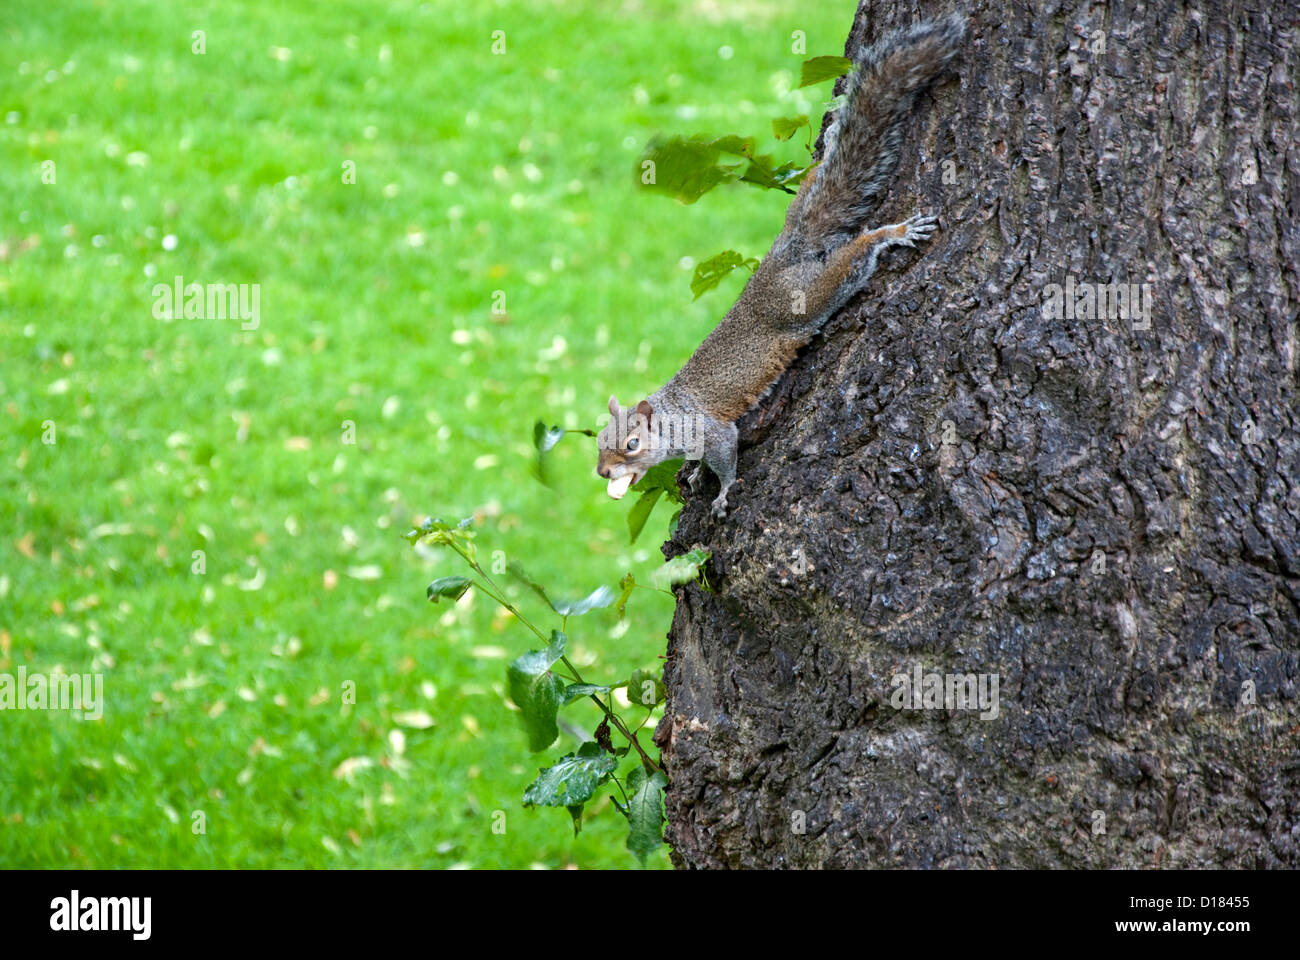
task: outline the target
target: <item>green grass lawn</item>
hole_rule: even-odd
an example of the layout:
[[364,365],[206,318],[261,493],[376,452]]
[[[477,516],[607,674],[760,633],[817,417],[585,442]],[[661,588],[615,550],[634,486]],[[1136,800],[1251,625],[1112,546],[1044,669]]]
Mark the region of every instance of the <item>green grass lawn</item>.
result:
[[[627,403],[662,385],[732,302],[741,276],[692,303],[691,264],[731,247],[761,257],[782,223],[783,195],[729,186],[686,208],[636,189],[635,159],[655,132],[770,134],[771,117],[821,112],[828,85],[790,93],[804,57],[841,51],[854,4],[693,3],[123,2],[12,3],[0,29],[0,555],[0,671],[102,673],[106,706],[98,721],[58,711],[0,711],[0,867],[633,867],[624,821],[605,801],[575,839],[564,811],[523,809],[519,798],[536,771],[579,743],[569,732],[546,753],[531,755],[504,695],[505,664],[537,642],[474,591],[453,607],[424,601],[429,579],[464,572],[454,555],[414,551],[399,535],[426,515],[479,518],[478,549],[503,551],[560,594],[580,595],[629,571],[648,581],[669,513],[662,508],[635,546],[627,545],[626,502],[611,503],[595,475],[593,441],[572,435],[555,450],[552,489],[531,476],[533,421],[593,427],[611,392]],[[611,682],[661,662],[672,596],[639,589],[622,623],[611,609],[569,621],[570,650],[589,681]],[[260,320],[156,318],[154,284],[258,284]],[[600,715],[585,703],[565,715],[590,732]],[[538,599],[520,592],[523,609],[549,627]],[[792,52],[794,30],[806,32],[807,54]],[[504,31],[505,54],[493,54],[493,31]]]

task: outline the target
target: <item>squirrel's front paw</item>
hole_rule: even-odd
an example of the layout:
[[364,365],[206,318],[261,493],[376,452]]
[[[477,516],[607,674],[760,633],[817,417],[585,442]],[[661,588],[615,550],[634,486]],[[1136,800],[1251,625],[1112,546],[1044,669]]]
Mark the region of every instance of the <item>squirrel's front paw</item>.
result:
[[938,227],[938,220],[935,216],[918,214],[907,219],[903,224],[907,229],[905,234],[898,242],[903,246],[914,247],[916,243],[929,240],[932,234]]
[[727,509],[727,494],[724,489],[712,502],[711,511],[714,516],[720,519],[725,517]]

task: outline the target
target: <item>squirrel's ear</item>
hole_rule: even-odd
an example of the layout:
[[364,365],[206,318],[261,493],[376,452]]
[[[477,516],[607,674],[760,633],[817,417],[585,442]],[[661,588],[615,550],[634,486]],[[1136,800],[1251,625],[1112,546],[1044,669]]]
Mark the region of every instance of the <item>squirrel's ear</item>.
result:
[[644,417],[648,426],[653,412],[653,408],[647,400],[643,400],[636,406],[636,413]]
[[610,395],[608,407],[611,416],[617,416],[620,408],[615,395]]

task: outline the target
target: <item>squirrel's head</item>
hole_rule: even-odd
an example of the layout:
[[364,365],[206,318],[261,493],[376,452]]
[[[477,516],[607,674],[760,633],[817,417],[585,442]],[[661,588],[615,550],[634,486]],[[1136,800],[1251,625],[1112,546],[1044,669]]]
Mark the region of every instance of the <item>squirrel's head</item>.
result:
[[609,481],[607,491],[612,498],[621,499],[630,487],[640,480],[649,469],[664,458],[663,451],[656,449],[652,434],[653,407],[645,399],[634,407],[622,408],[612,395],[609,400],[610,420],[598,435],[598,462],[596,473]]

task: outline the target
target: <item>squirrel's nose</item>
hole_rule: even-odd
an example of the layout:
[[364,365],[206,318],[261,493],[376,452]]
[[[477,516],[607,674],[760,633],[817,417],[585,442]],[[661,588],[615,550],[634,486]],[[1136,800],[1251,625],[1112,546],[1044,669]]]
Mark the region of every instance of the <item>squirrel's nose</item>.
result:
[[597,470],[598,475],[608,480],[610,473],[609,467],[602,465],[598,465]]

